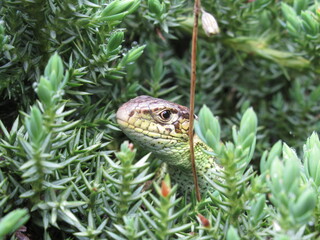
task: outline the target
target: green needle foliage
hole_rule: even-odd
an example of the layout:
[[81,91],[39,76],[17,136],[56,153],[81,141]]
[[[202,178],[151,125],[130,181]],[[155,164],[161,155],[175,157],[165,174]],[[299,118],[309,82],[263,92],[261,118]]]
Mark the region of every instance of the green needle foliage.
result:
[[176,226],[179,220],[181,221],[181,216],[189,209],[190,205],[187,205],[179,211],[175,211],[175,207],[181,199],[176,199],[175,193],[177,188],[175,187],[171,189],[171,186],[168,174],[162,182],[161,187],[154,185],[157,193],[160,199],[151,194],[150,195],[153,203],[152,205],[143,197],[143,201],[147,208],[149,212],[141,211],[142,216],[147,223],[153,227],[153,231],[148,231],[149,237],[152,239],[170,239],[170,237],[186,229],[188,229],[193,225],[190,223],[184,224],[180,226]]
[[[233,143],[229,142],[224,143],[220,141],[220,124],[207,107],[203,107],[200,112],[200,117],[195,129],[197,133],[214,151],[214,155],[224,168],[214,179],[206,178],[216,191],[208,194],[210,198],[205,200],[211,207],[205,210],[206,215],[211,215],[211,222],[220,227],[208,225],[206,229],[207,235],[214,239],[220,238],[226,234],[227,239],[312,239],[319,234],[314,227],[318,221],[316,217],[318,213],[318,187],[315,181],[318,169],[318,161],[314,161],[315,154],[319,149],[319,138],[315,133],[309,138],[304,148],[304,166],[293,148],[280,142],[276,143],[270,151],[263,154],[260,167],[260,174],[252,170],[249,164],[255,149],[257,122],[256,116],[252,108],[247,109],[241,120],[239,131],[233,130]],[[201,233],[203,237],[200,239],[207,239],[205,234]]]
[[178,196],[178,186],[171,186],[168,175],[159,186],[156,172],[159,162],[143,150],[125,141],[114,120],[115,112],[120,105],[135,96],[144,94],[175,101],[184,105],[188,105],[190,70],[190,44],[193,21],[193,1],[181,0],[47,0],[2,0],[0,4],[0,238],[61,239],[305,239],[319,238],[320,210],[319,192],[320,180],[320,141],[317,133],[320,129],[319,44],[320,18],[318,2],[307,0],[201,1],[203,9],[216,17],[221,33],[209,38],[201,28],[198,42],[196,111],[200,117],[195,126],[198,135],[211,149],[207,157],[214,157],[223,169],[207,180],[215,190],[207,193],[198,204],[192,196]]
[[[142,192],[144,182],[151,178],[152,174],[147,174],[148,170],[147,165],[149,164],[145,161],[148,159],[148,154],[139,161],[133,165],[133,161],[137,150],[132,150],[132,144],[131,149],[127,141],[121,145],[121,152],[115,154],[120,161],[122,165],[115,163],[107,156],[105,156],[110,165],[114,168],[116,172],[115,176],[111,176],[106,170],[104,173],[105,177],[113,184],[110,186],[106,186],[107,189],[115,189],[115,192],[109,191],[107,193],[111,199],[115,199],[115,207],[111,213],[109,209],[106,209],[110,215],[115,217],[115,221],[119,223],[123,223],[125,215],[130,211],[130,206],[133,205],[135,211],[141,204],[141,199],[147,192]],[[139,173],[139,169],[141,172]]]

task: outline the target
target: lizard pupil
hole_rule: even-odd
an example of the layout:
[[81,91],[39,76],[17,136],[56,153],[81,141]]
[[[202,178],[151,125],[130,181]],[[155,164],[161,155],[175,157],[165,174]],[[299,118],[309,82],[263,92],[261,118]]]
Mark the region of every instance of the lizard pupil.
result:
[[165,110],[161,112],[160,115],[162,119],[167,120],[170,118],[171,114],[172,113],[168,110]]

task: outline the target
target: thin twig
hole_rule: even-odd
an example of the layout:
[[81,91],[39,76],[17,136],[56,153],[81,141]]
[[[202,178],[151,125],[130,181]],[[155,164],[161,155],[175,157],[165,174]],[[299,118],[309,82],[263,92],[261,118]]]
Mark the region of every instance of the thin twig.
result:
[[196,167],[194,152],[193,131],[194,131],[193,127],[194,123],[194,100],[195,96],[196,74],[196,62],[197,44],[198,26],[198,22],[200,7],[200,0],[195,0],[194,7],[194,22],[192,38],[192,43],[191,64],[191,68],[190,89],[190,114],[189,119],[190,123],[189,128],[189,134],[190,154],[190,158],[192,166],[192,169],[194,181],[197,200],[200,201],[201,197],[199,189]]

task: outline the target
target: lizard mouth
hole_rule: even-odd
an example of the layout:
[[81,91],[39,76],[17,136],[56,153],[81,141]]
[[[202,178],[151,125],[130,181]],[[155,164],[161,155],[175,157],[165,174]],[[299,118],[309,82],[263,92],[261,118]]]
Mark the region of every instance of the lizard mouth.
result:
[[144,129],[133,124],[131,124],[119,118],[117,120],[120,127],[125,134],[132,138],[132,135],[138,135],[141,137],[145,136],[151,139],[160,139],[164,141],[170,141],[174,140],[177,141],[181,141],[181,138],[179,137],[170,135],[165,133],[166,134],[163,134],[159,132],[148,131],[147,129]]

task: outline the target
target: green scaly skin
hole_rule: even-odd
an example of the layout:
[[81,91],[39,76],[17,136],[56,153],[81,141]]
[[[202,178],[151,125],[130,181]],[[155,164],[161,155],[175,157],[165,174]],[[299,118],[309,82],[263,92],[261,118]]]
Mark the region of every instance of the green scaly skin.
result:
[[[117,121],[121,129],[130,139],[138,144],[145,149],[153,153],[158,158],[168,165],[167,169],[173,182],[178,183],[180,192],[190,192],[194,187],[190,158],[189,139],[188,135],[189,127],[189,108],[164,100],[147,96],[139,96],[122,105],[118,110],[116,115]],[[217,165],[213,158],[204,152],[203,149],[210,150],[199,138],[197,135],[194,135],[194,147],[198,178],[201,191],[203,194],[210,186],[203,176],[204,172],[208,177],[212,176],[212,171],[218,171],[222,168]]]

